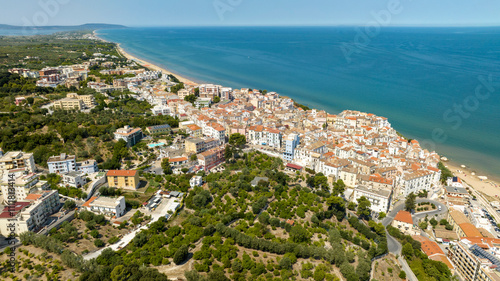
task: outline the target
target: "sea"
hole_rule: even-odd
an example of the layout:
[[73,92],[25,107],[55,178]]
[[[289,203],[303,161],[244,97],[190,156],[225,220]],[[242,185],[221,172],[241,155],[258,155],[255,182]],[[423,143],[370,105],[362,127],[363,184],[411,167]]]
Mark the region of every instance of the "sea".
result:
[[104,39],[119,43],[129,53],[194,81],[219,84],[235,88],[248,88],[273,91],[313,108],[321,109],[333,114],[349,109],[367,112],[388,118],[394,128],[406,137],[419,140],[423,147],[435,151],[453,161],[473,168],[481,175],[500,177],[500,27],[388,27],[367,29],[363,27],[344,26],[340,27],[141,27],[122,29],[99,30],[97,34]]

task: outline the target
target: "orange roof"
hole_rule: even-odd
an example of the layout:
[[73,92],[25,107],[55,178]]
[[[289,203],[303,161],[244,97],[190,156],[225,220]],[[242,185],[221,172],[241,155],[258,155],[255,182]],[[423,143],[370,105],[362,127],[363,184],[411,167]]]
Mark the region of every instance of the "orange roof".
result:
[[440,254],[444,255],[444,253],[437,243],[433,241],[423,241],[425,242],[421,242],[421,247],[425,254],[430,257],[430,256],[438,254]]
[[500,246],[500,239],[496,238],[482,237],[466,237],[468,238],[464,238],[471,242],[472,244],[476,244],[482,248],[486,248],[487,249],[494,246],[498,247],[499,244]]
[[199,130],[202,128],[200,127],[199,126],[194,124],[191,124],[186,126],[187,127],[191,130],[194,131]]
[[171,163],[176,162],[186,161],[188,160],[187,157],[177,157],[179,158],[175,158],[169,159],[170,164]]
[[409,212],[401,210],[401,211],[398,212],[395,217],[394,220],[404,222],[409,224],[413,224],[413,222],[411,214]]
[[81,206],[85,207],[90,207],[90,205],[93,201],[97,199],[99,197],[92,196],[94,197],[92,197],[86,202]]
[[136,170],[109,170],[106,175],[109,176],[135,176],[137,172]]
[[447,265],[449,269],[453,269],[454,268],[449,259],[444,255],[436,255],[432,257],[429,257],[431,260],[438,261],[442,262]]
[[36,200],[40,198],[41,197],[43,196],[40,194],[28,194],[26,198],[24,199],[27,200]]
[[473,225],[470,223],[462,223],[458,225],[462,230],[464,233],[466,237],[482,237],[482,235],[478,229]]

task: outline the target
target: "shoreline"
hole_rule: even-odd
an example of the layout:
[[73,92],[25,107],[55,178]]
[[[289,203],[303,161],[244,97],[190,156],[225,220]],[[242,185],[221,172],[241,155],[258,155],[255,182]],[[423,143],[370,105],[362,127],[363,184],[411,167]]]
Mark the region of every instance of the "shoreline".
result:
[[176,73],[159,66],[146,60],[142,59],[127,52],[122,48],[120,43],[115,42],[111,42],[100,37],[98,35],[94,30],[92,35],[99,40],[104,42],[116,44],[118,52],[127,59],[132,60],[136,62],[140,65],[146,68],[150,69],[154,71],[161,71],[165,75],[171,75],[175,76],[178,80],[188,86],[198,86],[199,84],[190,79],[182,76]]
[[[477,190],[495,198],[500,194],[500,175],[492,175],[470,167],[463,168],[460,163],[458,163],[452,160],[442,161],[445,166],[456,176],[467,182],[470,185]],[[117,49],[121,54],[127,58],[135,61],[141,65],[141,66],[160,71],[168,75],[169,74],[173,75],[186,85],[197,86],[198,83],[179,75],[174,72],[165,69],[147,61],[139,58],[128,53],[122,48],[120,43],[107,41],[97,35],[96,31],[93,31],[93,36],[102,41],[109,43],[113,43],[117,45]],[[487,180],[482,180],[477,176],[487,176]],[[442,157],[447,157],[438,153]],[[290,98],[295,102],[297,102],[294,99]],[[474,171],[475,175],[471,175]]]

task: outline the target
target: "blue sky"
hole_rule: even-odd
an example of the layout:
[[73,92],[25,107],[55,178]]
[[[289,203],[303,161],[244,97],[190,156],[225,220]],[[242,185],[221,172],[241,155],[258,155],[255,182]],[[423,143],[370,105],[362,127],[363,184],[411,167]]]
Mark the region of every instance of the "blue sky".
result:
[[[500,25],[500,1],[494,0],[298,0],[102,0],[0,0],[0,23],[15,25],[75,25],[87,23],[113,23],[132,26],[227,25],[366,25],[375,19],[374,13],[389,15],[388,25],[447,26],[463,26]],[[394,9],[388,9],[391,4]]]

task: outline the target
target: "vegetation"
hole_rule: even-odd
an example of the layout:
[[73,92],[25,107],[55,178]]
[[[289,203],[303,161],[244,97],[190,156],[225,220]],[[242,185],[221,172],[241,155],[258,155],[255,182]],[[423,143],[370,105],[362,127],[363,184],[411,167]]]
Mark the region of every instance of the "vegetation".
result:
[[438,165],[438,167],[441,171],[441,177],[440,179],[442,184],[446,184],[448,177],[453,177],[453,173],[446,167],[445,166],[442,162],[439,162]]
[[410,212],[415,209],[416,205],[416,195],[412,192],[406,197],[405,206],[405,210],[409,212]]
[[[402,251],[402,256],[405,258],[413,272],[419,280],[450,280],[451,276],[451,272],[445,264],[441,262],[429,259],[421,249],[421,245],[420,242],[414,240],[411,236],[402,234],[398,229],[391,226],[387,226],[387,229],[390,235],[397,239],[403,246]],[[405,278],[405,275],[400,274],[399,278]]]

